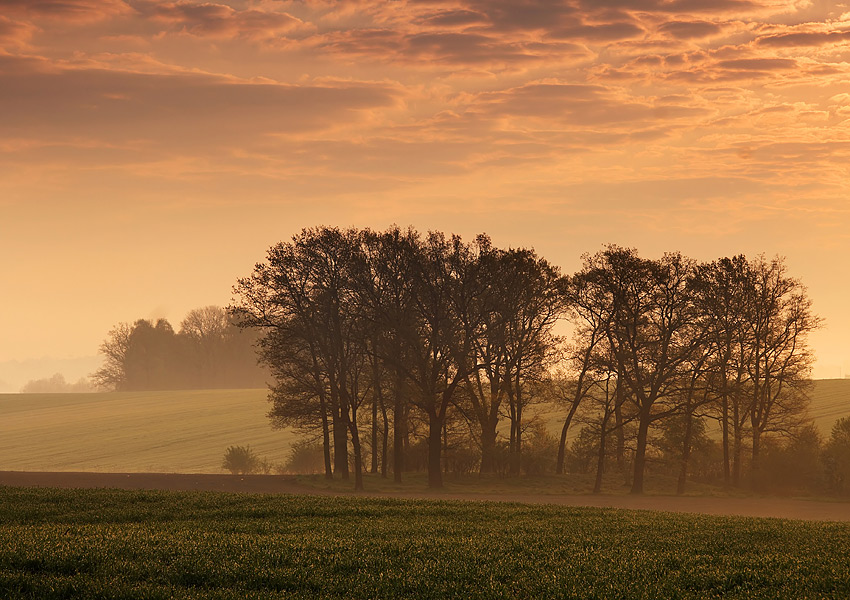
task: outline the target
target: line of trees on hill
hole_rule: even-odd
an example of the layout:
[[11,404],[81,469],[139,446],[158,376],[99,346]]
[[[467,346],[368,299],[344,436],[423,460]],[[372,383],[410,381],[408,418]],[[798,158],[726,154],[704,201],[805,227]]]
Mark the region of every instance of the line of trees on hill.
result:
[[167,319],[150,320],[140,319],[131,324],[122,322],[111,330],[99,349],[104,358],[104,365],[89,377],[101,389],[120,391],[136,391],[186,389],[251,388],[265,387],[268,373],[257,364],[255,348],[256,333],[240,329],[222,307],[208,306],[189,311],[176,332]]
[[[372,471],[400,479],[409,460],[423,461],[430,487],[441,487],[443,471],[477,469],[482,473],[531,471],[549,459],[559,473],[585,459],[583,469],[595,468],[597,492],[606,468],[630,474],[632,493],[643,493],[646,466],[665,453],[677,455],[680,492],[706,444],[709,421],[719,428],[722,479],[729,485],[760,484],[764,442],[778,435],[792,436],[804,429],[811,359],[806,336],[819,325],[802,283],[788,275],[783,260],[738,256],[700,264],[676,252],[648,260],[632,249],[613,246],[583,258],[582,270],[569,277],[530,249],[499,249],[483,234],[468,244],[456,236],[395,228],[382,232],[322,227],[304,230],[290,242],[275,244],[250,276],[238,281],[231,313],[240,326],[258,331],[260,359],[273,373],[270,416],[276,426],[294,426],[321,439],[326,476],[348,477],[352,468],[357,490],[369,457]],[[535,404],[546,401],[562,407],[560,438],[553,438],[530,414]],[[570,342],[555,335],[555,325],[565,319],[573,333]],[[575,424],[582,427],[570,449],[567,436]]]

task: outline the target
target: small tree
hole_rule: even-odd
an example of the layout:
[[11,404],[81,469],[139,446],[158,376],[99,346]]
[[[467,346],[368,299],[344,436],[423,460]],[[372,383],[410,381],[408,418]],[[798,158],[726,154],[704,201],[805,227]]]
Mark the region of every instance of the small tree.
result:
[[845,417],[837,420],[832,429],[830,438],[826,445],[823,458],[828,481],[831,491],[841,495],[850,493],[850,417]]
[[249,444],[248,446],[232,446],[228,447],[225,453],[222,468],[229,471],[233,474],[252,474],[260,471],[261,465],[261,461]]

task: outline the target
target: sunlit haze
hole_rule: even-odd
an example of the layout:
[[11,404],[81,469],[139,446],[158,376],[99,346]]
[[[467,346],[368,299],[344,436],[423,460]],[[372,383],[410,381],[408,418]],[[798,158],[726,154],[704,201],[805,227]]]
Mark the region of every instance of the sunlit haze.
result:
[[582,255],[610,243],[637,248],[646,258],[677,250],[700,261],[742,253],[786,256],[789,273],[803,281],[825,325],[811,338],[817,379],[850,375],[850,276],[850,2],[771,0],[511,0],[158,2],[142,0],[2,0],[0,9],[0,391],[17,391],[26,380],[63,370],[70,380],[89,372],[99,345],[116,322],[165,316],[176,326],[191,308],[228,304],[235,279],[249,274],[269,246],[306,227],[323,224],[381,229],[394,223],[461,234],[468,239],[483,230],[500,246],[530,246],[568,273],[578,269]]

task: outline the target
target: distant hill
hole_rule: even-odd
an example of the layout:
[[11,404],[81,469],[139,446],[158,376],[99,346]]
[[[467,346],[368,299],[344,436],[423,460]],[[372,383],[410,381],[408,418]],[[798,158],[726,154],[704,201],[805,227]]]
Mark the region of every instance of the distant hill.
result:
[[0,470],[136,472],[222,473],[221,464],[226,448],[231,445],[251,445],[258,455],[276,463],[286,462],[294,435],[288,431],[272,430],[266,414],[269,408],[266,389],[72,394],[0,394]]
[[850,416],[850,379],[814,380],[814,388],[811,393],[810,415],[824,436],[828,436],[835,422],[838,418]]

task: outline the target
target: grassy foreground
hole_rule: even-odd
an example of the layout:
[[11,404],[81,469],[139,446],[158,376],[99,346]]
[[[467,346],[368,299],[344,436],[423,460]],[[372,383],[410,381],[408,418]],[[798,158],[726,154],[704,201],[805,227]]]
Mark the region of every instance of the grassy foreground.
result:
[[345,497],[253,496],[232,494],[0,488],[0,598],[642,598],[850,598],[850,524],[712,517],[645,512],[486,503],[376,499]]

